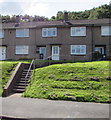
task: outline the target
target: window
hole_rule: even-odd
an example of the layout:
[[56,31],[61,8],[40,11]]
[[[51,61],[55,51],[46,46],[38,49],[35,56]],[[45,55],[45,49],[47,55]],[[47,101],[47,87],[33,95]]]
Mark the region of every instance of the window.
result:
[[0,38],[4,38],[4,30],[0,30]]
[[57,28],[42,28],[42,37],[53,37],[57,36]]
[[52,50],[53,48],[53,55],[58,55],[59,53],[59,46],[53,46]]
[[29,29],[16,29],[16,37],[29,37]]
[[71,27],[71,36],[86,36],[86,27]]
[[75,54],[84,55],[86,54],[86,45],[71,45],[71,54],[74,54],[77,55]]
[[107,36],[111,35],[111,26],[102,26],[101,29],[101,35],[103,36]]
[[29,52],[29,46],[19,45],[17,46],[16,47],[16,54],[28,54]]

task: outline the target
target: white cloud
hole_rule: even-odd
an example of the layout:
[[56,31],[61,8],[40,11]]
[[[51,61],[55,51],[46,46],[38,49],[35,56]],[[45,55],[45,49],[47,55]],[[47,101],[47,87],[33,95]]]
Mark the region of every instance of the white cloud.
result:
[[46,16],[49,10],[49,8],[48,4],[44,3],[37,1],[39,2],[34,2],[30,3],[30,4],[26,9],[25,7],[24,12],[25,14],[34,15]]
[[97,7],[102,5],[105,4],[109,4],[110,0],[9,0],[11,1],[7,0],[0,0],[0,10],[2,5],[2,14],[19,14],[19,13],[23,14],[36,15],[50,17],[56,15],[57,12],[60,11],[65,11],[63,10],[72,11],[82,11],[92,9],[93,7]]

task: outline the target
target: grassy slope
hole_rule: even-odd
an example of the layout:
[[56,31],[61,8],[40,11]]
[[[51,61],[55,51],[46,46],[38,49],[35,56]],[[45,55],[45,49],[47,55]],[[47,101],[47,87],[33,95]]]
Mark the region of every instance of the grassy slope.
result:
[[1,70],[0,68],[0,73],[2,77],[0,77],[0,85],[1,85],[0,89],[1,87],[0,92],[0,96],[2,93],[2,87],[4,87],[9,79],[10,77],[10,76],[14,70],[16,65],[18,64],[14,62],[0,62],[0,66]]
[[5,86],[13,72],[16,66],[19,62],[23,62],[27,63],[27,61],[0,61],[0,77],[1,75],[0,80],[0,96],[2,93],[3,89],[1,89]]
[[[51,99],[62,100],[71,100],[78,101],[97,102],[109,102],[109,83],[111,83],[111,81],[106,80],[106,76],[109,76],[109,62],[107,61],[102,61],[98,62],[94,62],[78,63],[69,63],[56,65],[52,65],[47,67],[36,69],[32,79],[32,84],[28,86],[26,92],[22,93],[24,97],[39,98]],[[91,80],[91,77],[94,77],[99,78],[99,81],[97,81]]]

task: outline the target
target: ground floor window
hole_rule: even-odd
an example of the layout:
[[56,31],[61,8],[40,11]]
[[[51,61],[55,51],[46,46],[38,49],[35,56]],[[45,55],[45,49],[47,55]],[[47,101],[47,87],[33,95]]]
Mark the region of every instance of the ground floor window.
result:
[[85,55],[86,53],[86,45],[71,45],[70,49],[71,47],[71,54],[80,55]]
[[29,54],[29,46],[19,45],[16,46],[16,52],[15,50],[16,54]]

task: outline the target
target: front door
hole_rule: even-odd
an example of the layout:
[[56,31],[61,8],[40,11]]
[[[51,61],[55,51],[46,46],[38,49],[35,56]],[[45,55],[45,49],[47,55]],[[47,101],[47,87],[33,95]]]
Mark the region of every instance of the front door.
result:
[[0,47],[0,60],[5,60],[6,58],[6,47]]
[[46,47],[40,47],[39,50],[41,57],[41,59],[45,59],[46,53]]
[[59,60],[59,46],[52,46],[52,60]]
[[103,47],[95,47],[95,51],[97,51],[101,54],[104,55],[105,53],[105,48]]

